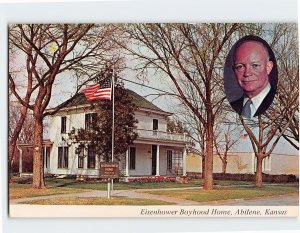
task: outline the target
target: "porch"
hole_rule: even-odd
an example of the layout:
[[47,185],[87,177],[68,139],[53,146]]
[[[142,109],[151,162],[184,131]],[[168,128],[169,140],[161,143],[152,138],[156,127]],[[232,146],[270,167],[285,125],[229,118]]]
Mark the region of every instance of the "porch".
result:
[[121,174],[125,177],[135,178],[136,177],[157,177],[162,176],[171,177],[182,176],[186,176],[186,148],[183,146],[173,146],[165,144],[147,144],[143,143],[135,143],[129,147],[123,160],[120,161],[120,168]]
[[135,129],[135,132],[138,133],[138,137],[139,139],[150,140],[158,140],[169,141],[186,142],[190,142],[190,138],[188,137],[186,133],[181,134],[177,133],[173,133],[156,130],[137,129]]
[[[18,152],[18,168],[19,166],[18,172],[20,177],[25,176],[32,174],[33,164],[33,152],[34,148],[32,143],[17,143],[16,148]],[[44,140],[43,143],[42,153],[43,157],[43,163],[45,175],[49,173],[50,163],[50,153],[54,143],[49,140]],[[23,168],[24,163],[28,163],[29,161],[31,169],[30,171],[24,171],[24,166]],[[27,153],[29,149],[30,153]],[[23,161],[25,156],[25,162]]]

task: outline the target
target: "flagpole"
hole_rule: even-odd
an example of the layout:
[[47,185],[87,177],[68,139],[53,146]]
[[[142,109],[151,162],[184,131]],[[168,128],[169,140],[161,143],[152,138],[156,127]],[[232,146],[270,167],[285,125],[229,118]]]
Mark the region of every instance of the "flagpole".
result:
[[[112,163],[114,160],[114,135],[115,127],[114,123],[115,113],[114,114],[115,110],[115,97],[114,93],[115,89],[114,80],[115,75],[115,71],[113,68],[112,77]],[[113,178],[112,181],[111,190],[113,190]]]

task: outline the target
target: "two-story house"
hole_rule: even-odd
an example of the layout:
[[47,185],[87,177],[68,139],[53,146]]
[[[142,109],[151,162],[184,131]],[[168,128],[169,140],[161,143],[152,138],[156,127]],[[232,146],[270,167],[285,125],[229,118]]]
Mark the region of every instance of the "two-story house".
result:
[[[167,118],[173,114],[162,110],[135,92],[128,90],[129,94],[138,108],[135,112],[135,116],[138,121],[136,130],[138,137],[126,152],[119,163],[120,173],[125,177],[156,176],[164,175],[169,176],[186,175],[186,151],[189,141],[186,135],[180,134],[175,134],[167,132]],[[76,145],[72,144],[68,138],[68,134],[72,128],[82,128],[89,127],[89,123],[93,113],[90,107],[90,103],[87,102],[83,94],[79,94],[74,100],[49,119],[49,139],[46,140],[51,142],[45,149],[44,157],[45,173],[51,174],[70,175],[75,175],[91,177],[99,177],[99,159],[92,150],[85,152],[86,156],[80,156],[76,150]]]

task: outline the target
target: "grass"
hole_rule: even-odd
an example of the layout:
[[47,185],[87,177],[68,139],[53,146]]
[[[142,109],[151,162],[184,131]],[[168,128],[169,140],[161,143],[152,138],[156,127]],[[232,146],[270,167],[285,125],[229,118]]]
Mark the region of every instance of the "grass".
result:
[[[186,184],[181,184],[173,182],[162,182],[140,183],[136,182],[124,183],[114,183],[114,190],[121,190],[144,189],[150,189],[173,188],[196,187],[200,187],[204,184],[202,179],[200,180],[193,180]],[[46,179],[46,182],[49,187],[64,187],[80,189],[106,190],[107,190],[107,183],[91,182],[79,182],[73,179]],[[224,186],[231,185],[248,185],[252,184],[251,182],[239,181],[218,181],[216,180],[214,184]]]
[[[276,195],[281,195],[289,193],[298,193],[298,184],[271,185],[267,185],[262,188],[255,188],[253,182],[237,181],[223,181],[215,180],[215,189],[210,191],[200,189],[194,190],[188,190],[156,191],[155,190],[146,192],[157,195],[161,195],[200,202],[204,202],[233,199],[243,199],[269,196]],[[31,186],[31,179],[27,178],[28,179],[21,178],[23,179],[15,179],[14,182],[9,184],[9,198],[14,199],[61,194],[65,194],[81,192],[92,190],[100,190],[107,191],[107,183],[91,182],[80,182],[73,179],[64,179],[46,178],[47,189],[33,189]],[[156,189],[173,188],[203,187],[203,180],[193,180],[186,184],[181,184],[172,182],[134,183],[114,183],[114,190]],[[51,198],[44,201],[38,201],[37,205],[44,202],[55,205],[68,203],[76,205],[80,203],[90,205],[107,205],[104,203],[111,203],[111,201],[105,198],[72,198],[56,200]],[[141,203],[141,205],[153,205],[152,203],[160,205],[165,204],[161,202],[137,199],[120,199],[114,197],[114,202],[110,205],[119,205],[135,205]],[[234,185],[247,185],[247,187],[234,187]],[[146,201],[146,204],[142,202]]]
[[32,185],[24,184],[10,184],[9,189],[9,199],[29,198],[31,197],[44,196],[60,194],[65,194],[82,192],[85,190],[76,189],[60,188],[53,188],[39,189],[35,189],[30,186]]
[[254,198],[271,196],[278,195],[282,195],[292,193],[298,193],[298,185],[292,186],[275,185],[273,186],[265,186],[261,188],[257,188],[253,186],[251,187],[219,187],[212,190],[181,190],[169,192],[170,191],[155,191],[145,192],[152,194],[178,198],[190,200],[198,202],[205,202],[225,200],[236,199],[247,199]]
[[[114,190],[123,190],[142,189],[146,189],[173,188],[186,187],[201,186],[202,182],[197,181],[199,182],[187,184],[180,184],[172,182],[162,182],[142,183],[134,182],[126,183],[114,183]],[[45,181],[48,183],[46,184],[52,187],[64,187],[82,189],[104,190],[107,190],[107,183],[94,182],[92,181],[79,182],[71,179],[50,179]]]
[[109,199],[107,198],[67,198],[53,199],[49,199],[33,201],[24,202],[21,204],[28,204],[49,205],[171,205],[175,203],[173,203],[156,200],[137,199],[129,198],[113,197]]

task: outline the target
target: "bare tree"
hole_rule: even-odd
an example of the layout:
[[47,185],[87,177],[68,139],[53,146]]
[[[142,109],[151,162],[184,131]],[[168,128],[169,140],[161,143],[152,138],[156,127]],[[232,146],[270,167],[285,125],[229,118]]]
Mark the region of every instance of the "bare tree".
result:
[[[259,116],[257,121],[247,122],[240,117],[241,122],[249,136],[257,161],[256,168],[256,187],[262,187],[262,165],[263,161],[266,157],[270,156],[282,136],[289,139],[293,138],[294,141],[290,140],[291,144],[295,147],[298,135],[299,120],[298,122],[299,106],[298,98],[299,92],[299,76],[297,40],[297,25],[293,24],[274,24],[272,25],[267,25],[262,32],[265,37],[269,38],[270,44],[276,54],[279,73],[278,86],[276,95],[273,103],[264,115]],[[254,133],[258,129],[258,134]]]
[[192,138],[192,140],[195,144],[195,148],[192,149],[196,152],[196,153],[200,155],[202,161],[202,165],[201,170],[202,177],[204,180],[205,170],[205,161],[206,147],[205,138],[206,132],[205,128],[194,114],[182,104],[179,104],[177,109],[175,110],[181,120],[186,127],[190,137]]
[[[298,47],[297,24],[276,24],[274,27],[273,39],[271,45],[274,51],[277,56],[277,61],[279,68],[279,81],[277,91],[278,94],[276,95],[274,103],[275,103],[272,107],[274,111],[275,108],[279,109],[283,107],[289,107],[290,111],[286,113],[283,117],[285,118],[285,125],[290,118],[289,126],[283,134],[283,137],[295,148],[299,151],[299,102],[295,101],[291,108],[289,106],[294,96],[299,93],[299,60]],[[279,127],[280,133],[283,129],[283,127]]]
[[177,94],[182,102],[186,107],[190,111],[205,130],[205,172],[204,189],[208,190],[213,189],[213,145],[215,117],[221,107],[225,97],[220,95],[221,85],[223,81],[216,68],[222,66],[225,59],[225,54],[231,46],[231,36],[241,28],[241,24],[140,24],[136,25],[129,25],[128,34],[134,45],[127,48],[133,55],[141,61],[139,68],[143,71],[153,69],[161,74],[165,78],[170,80]]
[[[13,99],[13,95],[12,91],[10,91],[9,96],[10,101],[8,102],[10,103],[9,110],[9,143],[8,153],[9,151],[8,160],[8,166],[10,170],[10,168],[13,162],[13,160],[16,148],[16,144],[20,134],[27,115],[28,113],[28,107],[30,99],[32,92],[31,87],[27,87],[25,96],[23,96],[23,104],[18,103],[18,110],[19,108],[18,114],[16,114],[16,110],[17,110],[13,105],[13,103],[16,103],[11,99]],[[15,63],[12,61],[14,61],[13,57],[15,56],[15,51],[14,46],[10,45],[9,43],[10,53],[10,64]],[[9,73],[9,79],[15,79],[16,77],[16,73],[19,73],[19,70],[12,69],[14,70]],[[15,84],[10,82],[10,84],[9,84],[12,89],[16,89]]]
[[216,153],[222,162],[222,173],[225,174],[226,172],[228,161],[227,159],[228,153],[233,147],[239,143],[239,137],[236,136],[237,131],[237,125],[234,126],[232,125],[217,124],[216,127],[214,137],[214,144],[216,152]]
[[[266,119],[261,116],[258,116],[258,136],[255,135],[252,128],[251,129],[241,116],[240,119],[244,128],[248,134],[256,157],[257,158],[256,163],[256,181],[255,183],[257,187],[262,187],[262,165],[265,158],[270,156],[282,135],[288,127],[290,122],[292,118],[288,119],[288,123],[284,123],[285,119],[276,114],[272,119]],[[286,115],[286,109],[282,111],[282,115]],[[277,133],[280,127],[282,127],[280,133]],[[299,97],[294,97],[294,101]]]
[[[22,143],[32,143],[33,141],[33,124],[34,120],[32,114],[28,114],[25,118],[20,134],[19,133],[18,141]],[[15,103],[11,102],[10,101],[9,112],[9,138],[11,138],[13,132],[10,130],[16,128],[16,126],[18,123],[21,110],[21,106],[16,101]]]
[[[33,141],[33,124],[34,120],[32,116],[27,114],[24,118],[22,112],[22,106],[16,102],[10,102],[9,111],[9,125],[8,129],[9,135],[8,133],[9,140],[10,142],[14,141],[16,141],[11,139],[17,135],[18,135],[18,142],[27,143],[32,143]],[[11,145],[10,143],[9,148],[9,168],[11,168],[12,167],[15,160],[15,146],[17,145]],[[14,129],[18,128],[17,125],[21,123],[19,122],[22,121],[22,127],[20,127],[21,131],[17,134],[15,130]]]
[[[114,60],[110,60],[115,54],[111,53],[116,50],[116,46],[111,39],[115,32],[115,25],[73,24],[75,25],[61,24],[19,24],[9,26],[9,38],[10,48],[14,53],[18,52],[18,62],[24,66],[23,76],[18,76],[14,70],[16,64],[10,64],[9,77],[9,83],[10,91],[21,105],[25,116],[28,109],[33,112],[34,122],[34,139],[33,144],[34,148],[33,157],[33,188],[45,188],[42,153],[43,141],[43,121],[44,117],[50,114],[54,114],[59,108],[50,113],[45,111],[51,99],[53,88],[58,78],[63,78],[66,85],[67,79],[65,76],[75,77],[75,88],[79,89],[89,78],[97,74],[109,62],[113,64]],[[19,131],[23,124],[21,121],[14,130]],[[13,139],[13,143],[16,142],[18,132]],[[71,97],[68,101],[72,101]]]

